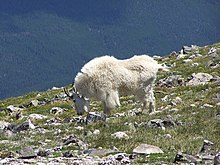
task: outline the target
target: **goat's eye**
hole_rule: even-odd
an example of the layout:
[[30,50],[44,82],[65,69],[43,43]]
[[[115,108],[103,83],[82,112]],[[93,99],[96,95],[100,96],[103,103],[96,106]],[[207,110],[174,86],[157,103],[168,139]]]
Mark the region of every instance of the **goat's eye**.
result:
[[77,101],[73,100],[74,103]]

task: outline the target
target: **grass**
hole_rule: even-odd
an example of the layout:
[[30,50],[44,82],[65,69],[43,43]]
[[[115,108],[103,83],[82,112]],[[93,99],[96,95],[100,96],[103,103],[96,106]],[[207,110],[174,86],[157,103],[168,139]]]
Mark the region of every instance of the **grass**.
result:
[[[62,145],[64,139],[71,135],[76,135],[78,139],[88,143],[89,148],[108,148],[115,145],[121,152],[131,153],[135,147],[142,143],[146,143],[160,147],[164,152],[164,154],[159,154],[151,155],[147,157],[141,156],[136,160],[135,164],[150,163],[160,164],[161,162],[168,163],[173,162],[175,156],[179,151],[190,154],[195,155],[199,152],[205,139],[211,141],[215,144],[212,148],[213,153],[217,152],[220,147],[219,136],[220,138],[220,118],[215,115],[220,111],[220,106],[215,105],[220,101],[214,99],[217,93],[220,93],[218,86],[220,85],[212,81],[206,85],[190,86],[179,86],[171,88],[159,87],[155,87],[156,104],[158,109],[166,109],[161,112],[153,115],[127,116],[112,118],[105,122],[92,123],[87,125],[83,124],[78,124],[74,122],[66,123],[63,122],[59,125],[46,125],[48,120],[54,118],[58,118],[62,121],[68,118],[72,119],[73,117],[77,116],[72,102],[61,100],[57,102],[35,107],[29,107],[21,112],[26,117],[31,114],[36,113],[48,116],[47,119],[33,121],[34,124],[44,130],[43,132],[30,130],[18,133],[10,137],[3,134],[0,135],[0,140],[8,140],[8,143],[0,143],[0,156],[7,152],[14,152],[20,149],[25,145],[33,146],[35,148],[41,148],[52,149]],[[166,58],[165,62],[172,63],[176,63],[175,67],[171,68],[171,71],[175,71],[181,74],[185,79],[191,76],[192,73],[204,72],[212,74],[219,75],[219,68],[211,69],[207,67],[207,61],[213,59],[206,54],[212,46],[199,48],[199,53],[203,55],[193,61],[201,64],[197,67],[192,67],[190,63],[183,63],[182,59]],[[61,88],[44,92],[33,92],[20,97],[10,98],[4,100],[0,100],[0,107],[5,108],[10,105],[27,105],[33,100],[37,99],[41,101],[54,99],[59,94],[63,92]],[[172,128],[166,128],[165,130],[153,128],[149,128],[144,126],[134,127],[128,125],[130,122],[137,125],[146,122],[152,119],[164,119],[170,116],[182,124]],[[112,111],[112,114],[121,113],[128,113],[128,111],[141,106],[132,95],[127,97],[121,97],[121,102],[122,106]],[[59,151],[52,152],[52,157],[60,156],[67,151],[81,150],[81,146],[65,146]],[[0,113],[0,120],[9,122],[22,123],[26,118],[18,120],[9,116],[2,110]],[[125,131],[129,137],[128,139],[115,139],[110,135],[118,131]],[[57,115],[49,113],[52,107],[61,107],[69,110],[61,114]],[[182,103],[166,108],[176,96],[182,98]],[[95,111],[102,111],[102,105],[98,102],[92,100],[92,106]],[[163,72],[159,72],[158,79],[168,76],[168,74]],[[100,134],[96,135],[89,135],[96,129],[100,130]],[[169,100],[164,102],[160,100],[168,94]],[[81,131],[74,128],[80,125],[85,128]],[[218,50],[216,61],[219,62],[220,55]],[[215,106],[212,108],[202,106],[208,104]],[[179,111],[170,111],[171,108],[177,108]],[[220,47],[220,43],[216,43],[214,47]],[[166,137],[169,133],[170,137]],[[190,106],[194,104],[197,106]]]

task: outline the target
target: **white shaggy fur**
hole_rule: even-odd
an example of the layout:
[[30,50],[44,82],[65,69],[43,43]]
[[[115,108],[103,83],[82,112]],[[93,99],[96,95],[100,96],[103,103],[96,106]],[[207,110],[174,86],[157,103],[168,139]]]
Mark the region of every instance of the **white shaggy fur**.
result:
[[104,113],[110,114],[110,110],[116,107],[120,106],[119,96],[124,95],[135,95],[143,104],[143,110],[149,109],[150,113],[155,111],[155,100],[153,90],[154,83],[158,69],[163,67],[159,64],[152,58],[146,55],[136,55],[129,59],[121,60],[115,58],[111,56],[104,56],[95,58],[84,65],[80,72],[76,75],[74,84],[77,92],[83,96],[95,99],[103,102],[104,108]]

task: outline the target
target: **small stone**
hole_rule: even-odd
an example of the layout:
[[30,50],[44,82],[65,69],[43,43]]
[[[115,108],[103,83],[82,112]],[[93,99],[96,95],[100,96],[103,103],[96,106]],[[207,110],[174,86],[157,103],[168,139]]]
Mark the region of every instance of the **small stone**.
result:
[[217,50],[217,49],[213,47],[208,51],[208,55],[215,53]]
[[46,119],[48,117],[40,114],[30,114],[28,117],[28,119],[33,120],[31,121],[36,120]]
[[10,105],[5,109],[10,113],[11,113],[15,111],[22,111],[24,109],[17,107],[13,106],[15,105]]
[[196,107],[196,105],[194,104],[190,104],[190,107]]
[[124,132],[117,132],[113,134],[111,134],[112,137],[122,139],[127,139],[130,137]]
[[84,127],[80,126],[79,126],[75,127],[73,127],[77,130],[81,130],[79,131],[84,130]]
[[37,100],[32,100],[30,104],[30,106],[38,107],[37,106],[39,105],[39,101]]
[[45,150],[43,149],[41,147],[37,153],[37,156],[45,157],[49,155],[49,153]]
[[63,157],[69,157],[67,158],[73,157],[73,153],[71,151],[67,151],[63,153]]
[[177,96],[174,100],[173,98],[173,102],[178,105],[182,103],[183,101],[181,98]]
[[173,137],[169,134],[164,134],[164,136],[163,134],[164,138],[171,139]]
[[178,56],[177,52],[174,51],[170,53],[169,57],[177,57]]
[[146,155],[151,154],[164,153],[159,147],[151,145],[145,144],[140,144],[139,146],[133,149],[133,153],[142,154],[148,154]]
[[206,103],[206,104],[203,105],[204,108],[213,108],[214,106]]
[[211,149],[209,148],[214,145],[214,143],[208,140],[204,140],[203,143],[203,145],[201,149],[200,153],[207,152]]
[[102,156],[112,153],[110,154],[114,153],[118,153],[118,150],[112,149],[113,148],[105,149],[97,149],[93,148],[91,149],[87,149],[82,152],[85,154],[86,154],[94,156]]
[[32,147],[27,147],[23,149],[18,152],[20,154],[19,158],[26,159],[35,158],[37,156]]
[[63,141],[64,146],[65,145],[69,145],[71,143],[76,143],[80,141],[74,136],[69,136],[68,138]]
[[199,66],[199,63],[192,63],[192,66]]
[[176,108],[173,108],[168,111],[173,112],[171,111],[176,112],[180,110]]
[[50,113],[56,114],[54,115],[65,113],[63,112],[68,110],[67,109],[58,107],[53,107],[50,111]]
[[96,129],[95,131],[94,129],[93,135],[99,135],[100,134],[100,130]]
[[177,59],[181,59],[186,57],[186,55],[184,54],[179,54],[177,57]]
[[9,122],[1,121],[0,122],[0,133],[5,130],[7,129],[10,124]]
[[198,158],[188,154],[181,153],[179,152],[180,153],[176,154],[174,162],[175,163],[181,164],[182,163],[188,163],[199,164],[200,161],[201,163],[201,159],[198,159]]
[[186,59],[182,61],[185,63],[188,63],[193,61],[190,59]]
[[100,121],[106,121],[107,116],[106,115],[106,114],[99,112],[89,112],[86,118],[86,122],[88,123],[92,123]]
[[219,152],[215,155],[214,160],[214,165],[219,165],[220,163],[220,152]]

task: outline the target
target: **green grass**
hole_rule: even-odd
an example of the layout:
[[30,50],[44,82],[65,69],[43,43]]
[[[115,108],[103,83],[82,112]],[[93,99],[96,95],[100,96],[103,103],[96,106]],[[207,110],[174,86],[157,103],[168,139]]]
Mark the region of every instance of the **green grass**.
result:
[[[152,115],[126,116],[127,117],[110,118],[108,121],[89,124],[65,123],[64,122],[60,125],[45,125],[48,119],[58,118],[62,121],[68,118],[72,118],[77,116],[72,101],[60,101],[37,107],[29,107],[21,112],[25,116],[36,113],[48,116],[47,119],[33,121],[34,125],[43,128],[45,132],[34,131],[30,130],[18,133],[11,137],[7,137],[4,133],[0,135],[0,140],[9,140],[9,143],[0,143],[0,154],[10,152],[14,153],[25,145],[33,146],[35,148],[47,148],[51,149],[62,145],[64,139],[71,135],[76,135],[77,138],[89,144],[89,148],[108,148],[112,146],[116,147],[121,151],[128,153],[132,153],[132,151],[138,144],[145,143],[160,147],[165,153],[161,154],[150,155],[146,161],[146,156],[140,156],[135,163],[140,164],[148,162],[158,164],[162,162],[167,163],[173,162],[175,156],[179,151],[194,155],[198,154],[202,146],[204,138],[211,141],[215,144],[212,148],[213,153],[217,152],[220,147],[219,136],[220,138],[220,118],[215,115],[220,111],[220,106],[215,106],[219,101],[213,99],[220,91],[216,83],[213,81],[205,85],[191,86],[179,86],[171,88],[165,88],[155,87],[156,104],[158,109],[163,109],[172,102],[170,101],[165,102],[161,101],[164,96],[169,95],[170,100],[172,100],[178,96],[182,99],[182,103],[178,104],[159,113]],[[167,62],[175,62],[178,64],[170,71],[177,71],[185,78],[189,77],[192,73],[204,72],[219,75],[219,68],[209,69],[205,66],[210,57],[206,54],[212,46],[205,48],[200,48],[199,51],[203,56],[193,61],[201,63],[200,67],[191,67],[191,64],[181,63],[182,60],[172,59],[166,59]],[[10,105],[28,105],[33,99],[43,100],[45,99],[50,100],[54,99],[57,95],[63,92],[61,88],[57,90],[51,90],[44,92],[34,92],[18,97],[0,100],[0,107],[5,108]],[[169,116],[183,124],[172,128],[166,128],[165,130],[141,126],[133,128],[129,127],[127,123],[134,123],[139,124],[150,120],[159,118],[164,119]],[[132,104],[136,102],[136,98],[132,96],[127,97],[121,97],[121,102],[122,106],[112,111],[112,114],[125,112],[126,113],[130,110],[141,107],[140,103]],[[61,151],[52,152],[52,157],[61,156],[65,151],[83,150],[78,146],[71,145],[69,146],[64,146]],[[17,123],[22,123],[26,118],[19,120],[14,119],[3,111],[0,114],[0,120]],[[123,131],[127,133],[129,137],[128,139],[115,139],[110,135],[118,131]],[[69,110],[62,114],[56,115],[50,113],[51,107],[61,107]],[[92,107],[98,111],[102,111],[102,106],[100,102],[92,101]],[[88,132],[92,132],[96,129],[100,129],[100,135],[91,136]],[[167,73],[159,72],[158,79],[168,76]],[[74,128],[79,125],[83,126],[84,130],[80,131]],[[214,106],[213,108],[201,107],[205,104],[209,104]],[[177,108],[179,111],[168,111],[172,108]],[[172,138],[165,138],[168,133]],[[195,104],[195,107],[190,106],[190,104]],[[219,47],[220,43],[214,46]],[[219,50],[217,55],[219,56]],[[16,141],[16,145],[13,144]]]

